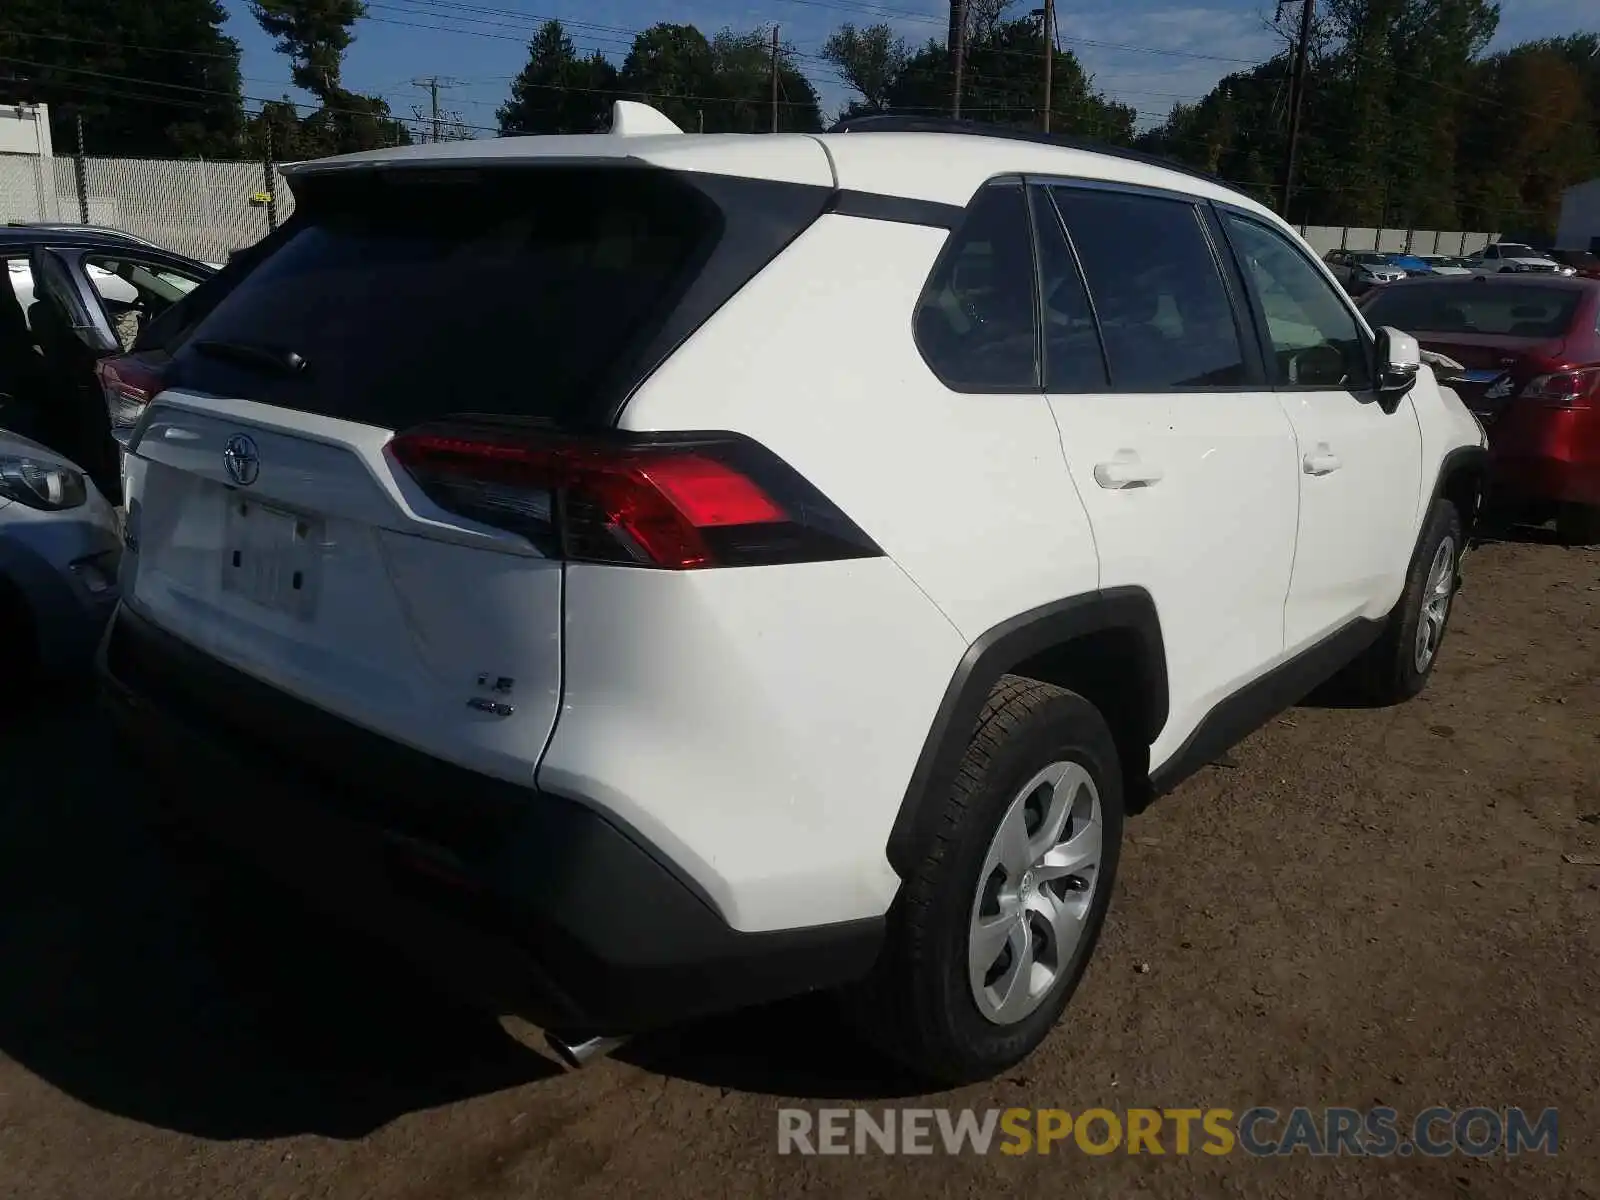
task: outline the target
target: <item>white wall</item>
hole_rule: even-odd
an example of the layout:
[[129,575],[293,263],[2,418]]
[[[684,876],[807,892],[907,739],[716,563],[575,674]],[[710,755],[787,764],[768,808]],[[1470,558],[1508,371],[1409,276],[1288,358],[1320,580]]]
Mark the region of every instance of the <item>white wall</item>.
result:
[[0,154],[23,154],[49,158],[52,154],[47,105],[10,105],[0,104]]
[[1600,178],[1570,187],[1564,192],[1556,236],[1556,249],[1594,250],[1600,253]]
[[0,104],[0,222],[16,220],[59,220],[60,211],[53,182],[54,170],[47,105]]
[[1435,253],[1454,256],[1473,253],[1498,240],[1499,234],[1494,232],[1434,231],[1324,226],[1302,226],[1299,231],[1318,256],[1335,249],[1364,250],[1380,250],[1386,253],[1408,251],[1417,254]]

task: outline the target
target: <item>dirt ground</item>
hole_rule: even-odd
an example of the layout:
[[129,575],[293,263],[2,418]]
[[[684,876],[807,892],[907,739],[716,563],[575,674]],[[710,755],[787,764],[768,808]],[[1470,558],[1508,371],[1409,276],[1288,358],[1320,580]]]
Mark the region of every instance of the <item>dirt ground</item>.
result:
[[[926,1198],[1046,1191],[1077,1196],[1600,1197],[1600,1007],[1600,551],[1562,549],[1534,530],[1487,541],[1474,555],[1436,680],[1418,702],[1385,713],[1300,706],[1133,822],[1106,937],[1065,1020],[1036,1057],[1007,1078],[923,1099],[842,1030],[826,1003],[809,999],[640,1041],[578,1074],[565,1075],[486,1016],[434,998],[382,952],[354,945],[308,916],[281,916],[228,942],[206,934],[207,893],[177,881],[137,815],[139,781],[118,775],[94,718],[65,704],[0,736],[0,1195],[58,1200],[344,1198],[829,1196]],[[1557,1157],[1337,1159],[1106,1155],[779,1157],[775,1110],[798,1106],[1247,1107],[1384,1103],[1408,1115],[1432,1105],[1560,1109]]]

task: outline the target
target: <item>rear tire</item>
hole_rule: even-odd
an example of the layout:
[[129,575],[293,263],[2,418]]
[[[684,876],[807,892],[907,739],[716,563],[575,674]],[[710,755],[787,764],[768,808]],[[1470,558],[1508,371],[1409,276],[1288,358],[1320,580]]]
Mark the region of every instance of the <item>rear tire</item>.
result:
[[984,707],[936,824],[921,847],[890,914],[886,945],[871,977],[845,996],[854,1023],[869,1040],[921,1077],[950,1085],[987,1078],[1027,1057],[1046,1038],[1079,982],[1102,929],[1113,887],[1123,828],[1123,788],[1115,742],[1103,716],[1082,696],[1044,683],[1008,676],[995,687]]
[[1600,544],[1600,506],[1590,506],[1567,502],[1561,506],[1556,515],[1556,533],[1560,541],[1569,546],[1584,546]]
[[1375,706],[1393,705],[1412,698],[1423,690],[1435,667],[1453,607],[1459,562],[1464,549],[1462,521],[1454,505],[1445,499],[1434,502],[1410,566],[1401,600],[1392,612],[1384,632],[1357,663],[1351,678],[1363,700]]

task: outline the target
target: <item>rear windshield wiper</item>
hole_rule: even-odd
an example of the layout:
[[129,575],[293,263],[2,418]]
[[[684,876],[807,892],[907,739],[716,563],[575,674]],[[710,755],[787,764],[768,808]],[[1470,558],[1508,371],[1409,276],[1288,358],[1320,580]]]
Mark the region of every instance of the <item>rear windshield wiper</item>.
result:
[[276,374],[289,375],[297,374],[306,368],[306,360],[296,352],[283,348],[261,346],[245,343],[209,340],[199,340],[192,345],[195,352],[214,358],[231,361],[240,365],[266,370]]

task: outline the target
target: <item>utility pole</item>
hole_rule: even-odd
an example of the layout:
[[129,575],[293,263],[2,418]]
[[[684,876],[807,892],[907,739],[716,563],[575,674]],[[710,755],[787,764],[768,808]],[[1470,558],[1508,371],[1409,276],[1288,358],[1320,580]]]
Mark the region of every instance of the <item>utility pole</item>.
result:
[[1293,61],[1288,134],[1279,215],[1287,219],[1292,192],[1302,104],[1307,73],[1309,42],[1313,17],[1314,0],[1302,0],[1301,23]]
[[772,28],[771,41],[771,131],[775,134],[779,132],[779,91],[780,87],[779,72],[779,26],[775,23]]
[[1054,0],[1045,0],[1042,12],[1044,52],[1044,105],[1042,123],[1042,130],[1048,134],[1051,127],[1054,39],[1053,35],[1055,22]]
[[952,103],[952,117],[959,118],[961,114],[965,50],[966,16],[966,0],[950,0],[950,13],[948,37],[948,51],[950,58],[953,82]]
[[431,141],[436,143],[441,140],[441,114],[439,104],[439,89],[457,86],[456,81],[433,76],[411,80],[412,86],[429,89],[431,99]]

